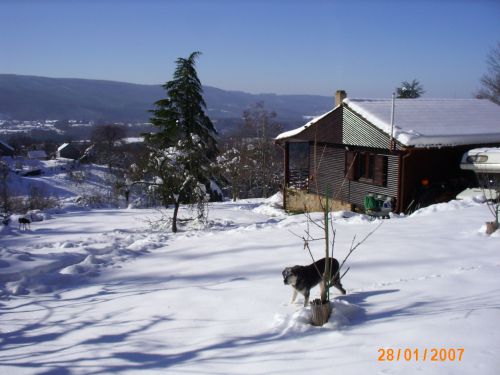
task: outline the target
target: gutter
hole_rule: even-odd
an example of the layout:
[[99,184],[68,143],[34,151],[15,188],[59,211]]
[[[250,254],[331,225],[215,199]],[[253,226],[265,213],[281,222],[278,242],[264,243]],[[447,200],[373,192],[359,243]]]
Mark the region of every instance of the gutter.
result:
[[404,182],[406,177],[406,160],[412,155],[412,151],[407,151],[406,155],[401,156],[400,154],[399,158],[399,162],[400,170],[398,176],[399,176],[398,185],[398,198],[397,211],[400,213],[404,213],[403,201],[403,197],[405,192]]

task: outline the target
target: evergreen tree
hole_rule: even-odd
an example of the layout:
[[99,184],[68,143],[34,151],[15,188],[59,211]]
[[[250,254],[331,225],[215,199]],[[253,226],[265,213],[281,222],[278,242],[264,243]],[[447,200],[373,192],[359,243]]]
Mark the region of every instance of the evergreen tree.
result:
[[177,59],[173,80],[169,81],[162,86],[167,91],[167,98],[155,102],[156,109],[149,111],[154,115],[150,120],[152,124],[158,128],[158,132],[145,136],[150,148],[150,169],[156,178],[155,184],[158,188],[162,201],[164,205],[174,204],[174,211],[172,223],[172,231],[177,232],[177,214],[180,203],[187,203],[198,204],[206,200],[206,191],[205,186],[211,181],[211,166],[217,155],[218,151],[215,137],[217,133],[211,121],[205,113],[206,106],[202,94],[202,87],[195,68],[195,61],[201,52],[193,52],[187,59],[183,58]]
[[397,97],[400,98],[417,98],[424,94],[425,92],[422,87],[418,80],[414,79],[411,83],[407,81],[404,81],[401,83],[401,87],[397,88]]

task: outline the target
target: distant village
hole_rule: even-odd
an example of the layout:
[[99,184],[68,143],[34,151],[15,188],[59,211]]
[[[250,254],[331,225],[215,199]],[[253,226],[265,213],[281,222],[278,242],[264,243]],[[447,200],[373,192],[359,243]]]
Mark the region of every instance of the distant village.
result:
[[[34,131],[54,132],[56,134],[63,135],[74,130],[78,130],[82,131],[90,129],[94,126],[105,122],[101,121],[63,120],[52,120],[48,119],[46,120],[0,120],[0,135],[3,139],[6,136],[21,133],[28,133]],[[113,124],[124,127],[131,130],[150,126],[150,123],[124,122],[113,122]]]
[[[64,129],[57,127],[56,125],[60,120],[34,120],[30,121],[10,120],[0,120],[0,134],[9,134],[21,132],[27,132],[32,130],[36,130],[53,131],[59,133],[63,133]],[[94,125],[94,122],[92,121],[84,123],[80,121],[76,120],[69,120],[66,122],[68,127],[90,127]]]
[[[62,149],[69,159],[79,159],[84,155],[85,151],[95,140],[96,136],[95,131],[101,124],[95,121],[63,120],[52,120],[0,120],[0,156],[22,156],[31,159],[38,159],[45,160],[60,157]],[[136,143],[144,141],[140,134],[151,130],[151,123],[132,123],[116,122],[109,125],[105,125],[119,129],[120,139],[115,140],[125,143]],[[73,151],[68,152],[69,148]]]
[[[125,175],[136,180],[142,180],[148,177],[142,174],[147,168],[148,148],[144,140],[144,135],[158,130],[151,124],[140,122],[119,122],[46,119],[48,120],[0,120],[0,159],[8,164],[11,171],[20,176],[31,177],[44,174],[45,161],[55,161],[65,163],[71,168],[73,178],[78,170],[89,164],[106,166],[109,173],[120,179]],[[282,129],[281,125],[274,121],[274,115],[262,107],[257,106],[247,113],[244,125],[233,125],[234,134],[219,134],[218,141],[219,156],[215,167],[220,180],[220,186],[227,196],[238,198],[266,196],[278,190],[282,181],[282,153],[279,147],[274,144],[274,138]],[[132,176],[130,166],[137,166]],[[255,165],[261,166],[256,170]]]

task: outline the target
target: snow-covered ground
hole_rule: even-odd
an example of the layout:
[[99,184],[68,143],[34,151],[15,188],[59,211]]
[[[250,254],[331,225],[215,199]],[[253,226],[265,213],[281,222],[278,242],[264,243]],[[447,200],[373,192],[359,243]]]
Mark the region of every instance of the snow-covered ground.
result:
[[[60,205],[66,207],[68,204],[75,203],[78,197],[97,195],[105,196],[110,194],[111,178],[108,172],[107,166],[103,166],[92,164],[80,164],[70,159],[34,160],[19,157],[15,158],[6,157],[1,159],[9,166],[11,170],[17,172],[9,174],[8,183],[9,192],[14,196],[29,196],[34,189],[48,197],[56,198],[59,201]],[[40,171],[42,174],[26,177],[22,176],[31,171]]]
[[[485,205],[474,201],[454,201],[425,208],[408,217],[395,216],[385,222],[351,257],[346,265],[352,268],[342,281],[349,293],[345,296],[334,294],[332,318],[321,328],[310,326],[310,309],[301,307],[302,299],[290,305],[291,287],[283,285],[281,271],[285,266],[311,263],[299,237],[305,233],[307,219],[302,215],[289,216],[279,209],[280,198],[211,204],[208,225],[183,220],[181,233],[174,235],[167,230],[152,230],[151,224],[163,214],[153,209],[87,209],[79,207],[79,195],[107,195],[106,167],[87,165],[72,170],[69,161],[22,161],[23,170],[42,169],[42,176],[11,175],[10,190],[27,196],[34,187],[60,201],[59,207],[37,215],[45,220],[32,223],[30,230],[20,232],[14,215],[10,226],[0,228],[0,374],[190,373],[220,374],[319,373],[330,374],[337,370],[345,374],[375,373],[494,374],[500,366],[496,353],[500,347],[500,232],[486,237],[484,222],[491,219]],[[333,214],[337,233],[335,255],[342,260],[356,235],[356,242],[381,224],[362,215],[339,212]],[[447,361],[433,361],[432,354],[441,352],[446,349]],[[316,259],[322,256],[321,243],[312,243]],[[181,218],[193,216],[186,207],[182,209]],[[14,169],[19,161],[11,161]]]
[[[500,362],[500,230],[488,237],[484,233],[484,222],[491,220],[486,205],[471,201],[454,201],[425,208],[408,217],[397,216],[385,221],[371,237],[356,250],[346,264],[351,268],[342,281],[348,295],[342,296],[333,291],[334,310],[329,322],[323,328],[309,325],[310,309],[302,307],[302,298],[290,305],[291,287],[283,285],[281,271],[285,266],[311,263],[298,235],[304,234],[307,219],[302,215],[287,215],[276,207],[276,199],[219,203],[210,205],[209,226],[186,222],[176,235],[163,231],[152,231],[149,222],[159,216],[158,211],[142,209],[62,210],[60,214],[47,215],[46,220],[32,223],[30,230],[20,231],[14,223],[0,232],[0,374],[306,374],[498,374]],[[335,213],[336,257],[342,259],[346,254],[355,235],[358,241],[380,223],[352,213]],[[447,351],[447,361],[432,361],[433,349]],[[321,243],[311,243],[317,259],[322,256]],[[394,360],[388,353],[381,350],[394,349]],[[319,289],[314,288],[311,297],[318,297]],[[183,218],[190,214],[184,208]]]

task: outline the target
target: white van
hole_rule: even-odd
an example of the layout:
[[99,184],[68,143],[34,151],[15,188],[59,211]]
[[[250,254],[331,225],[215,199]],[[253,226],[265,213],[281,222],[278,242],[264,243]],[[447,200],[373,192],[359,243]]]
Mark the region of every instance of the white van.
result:
[[483,173],[500,174],[500,147],[498,148],[479,148],[473,149],[465,153],[462,158],[460,165],[461,169],[467,170],[471,170],[477,173]]
[[468,170],[475,172],[482,187],[470,188],[463,191],[457,195],[457,199],[473,198],[479,196],[484,195],[487,200],[495,200],[499,198],[500,194],[500,148],[491,148],[478,148],[470,150],[463,155],[460,165],[461,169]]

